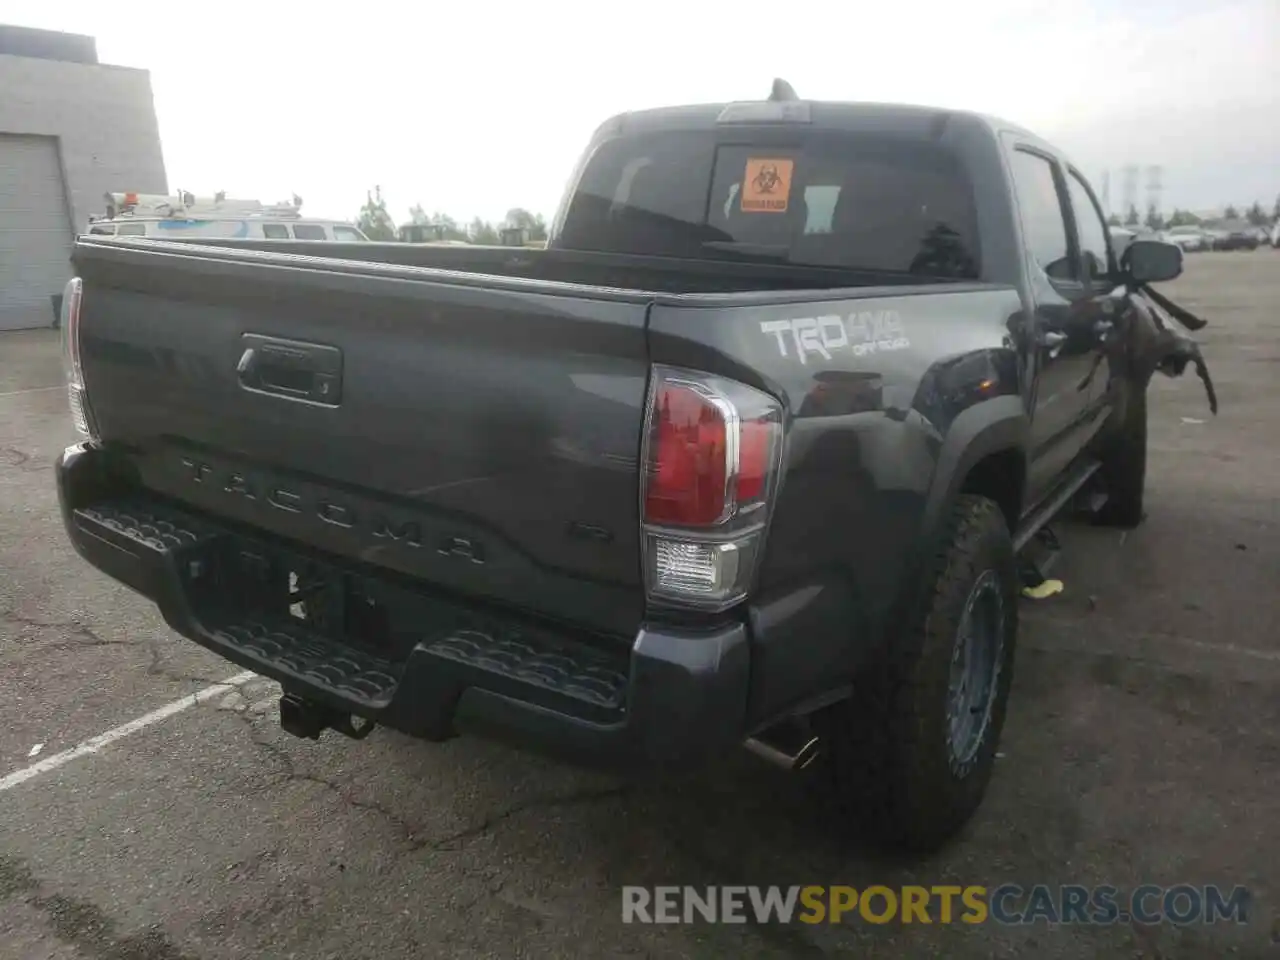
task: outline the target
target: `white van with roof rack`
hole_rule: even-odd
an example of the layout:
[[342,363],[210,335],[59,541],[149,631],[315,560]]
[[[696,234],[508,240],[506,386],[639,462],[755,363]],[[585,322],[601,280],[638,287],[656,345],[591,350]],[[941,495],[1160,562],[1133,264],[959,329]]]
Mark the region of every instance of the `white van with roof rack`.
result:
[[181,190],[177,195],[154,195],[131,192],[110,192],[105,195],[106,216],[90,218],[88,233],[97,235],[142,236],[160,239],[179,239],[191,237],[281,239],[353,242],[368,242],[368,238],[352,223],[338,220],[302,218],[300,214],[301,198],[295,195],[290,201],[265,206],[261,201],[228,199],[223,192],[209,198],[200,198]]

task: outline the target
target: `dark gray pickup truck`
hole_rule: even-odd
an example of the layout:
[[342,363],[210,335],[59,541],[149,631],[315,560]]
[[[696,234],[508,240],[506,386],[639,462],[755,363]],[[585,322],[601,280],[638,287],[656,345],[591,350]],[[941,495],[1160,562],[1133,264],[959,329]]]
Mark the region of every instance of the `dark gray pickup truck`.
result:
[[375,722],[431,740],[471,729],[589,766],[681,771],[742,746],[820,776],[841,822],[875,823],[879,838],[913,850],[939,846],[977,810],[993,766],[1014,664],[1022,551],[1047,521],[1086,496],[1100,522],[1134,525],[1142,518],[1148,378],[1158,369],[1181,374],[1195,344],[1169,329],[1146,284],[1178,275],[1182,253],[1173,245],[1136,241],[1116,263],[1102,213],[1085,179],[1059,152],[1023,129],[977,115],[915,107],[802,101],[780,82],[769,100],[631,112],[602,124],[581,158],[544,250],[417,245],[80,237],[62,320],[72,413],[84,439],[59,458],[57,481],[67,533],[85,560],[153,600],[178,634],[282,684],[281,722],[292,734],[364,736]]

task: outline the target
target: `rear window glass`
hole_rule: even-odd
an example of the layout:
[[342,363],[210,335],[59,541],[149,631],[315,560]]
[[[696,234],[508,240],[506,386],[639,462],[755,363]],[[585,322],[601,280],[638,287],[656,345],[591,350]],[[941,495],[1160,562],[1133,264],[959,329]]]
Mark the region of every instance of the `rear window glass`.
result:
[[146,232],[144,224],[138,223],[133,224],[123,224],[119,225],[117,233],[122,236],[145,236]]
[[294,224],[293,229],[295,238],[305,240],[323,240],[327,239],[323,226],[306,224]]
[[692,131],[619,138],[606,143],[590,160],[567,213],[560,237],[564,247],[642,255],[737,259],[753,257],[802,265],[867,269],[934,277],[973,279],[979,276],[977,227],[971,185],[960,162],[938,144],[835,134],[810,134],[802,143],[783,147],[716,143],[715,133]]

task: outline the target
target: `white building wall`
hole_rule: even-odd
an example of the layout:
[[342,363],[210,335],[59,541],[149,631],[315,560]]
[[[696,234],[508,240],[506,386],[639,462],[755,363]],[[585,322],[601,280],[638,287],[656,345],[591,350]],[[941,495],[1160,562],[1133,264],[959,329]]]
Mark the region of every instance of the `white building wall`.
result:
[[77,233],[84,231],[89,215],[103,213],[103,194],[112,189],[167,194],[168,186],[148,72],[132,68],[0,55],[0,133],[49,136],[57,138],[71,219],[67,229]]

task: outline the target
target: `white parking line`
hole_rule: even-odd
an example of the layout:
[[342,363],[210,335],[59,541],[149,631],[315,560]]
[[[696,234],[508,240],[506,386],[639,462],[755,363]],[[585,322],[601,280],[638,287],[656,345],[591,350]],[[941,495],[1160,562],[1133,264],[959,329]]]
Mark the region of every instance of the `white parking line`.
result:
[[166,719],[202,702],[229,692],[259,675],[251,671],[247,671],[174,701],[151,712],[87,740],[65,751],[51,755],[43,760],[0,778],[0,794],[43,774],[56,769],[80,757],[96,753],[112,743]]
[[30,388],[11,391],[0,392],[0,399],[5,398],[53,391],[66,389],[65,385]]
[[[1039,625],[1066,630],[1073,645],[1083,650],[1099,650],[1099,642],[1110,641],[1132,647],[1143,643],[1162,644],[1169,646],[1181,646],[1197,652],[1220,656],[1230,656],[1280,664],[1280,651],[1241,646],[1227,642],[1213,642],[1167,633],[1135,633],[1127,631],[1109,631],[1092,626],[1087,628],[1078,620],[1047,616],[1036,616],[1026,618],[1026,623],[1033,627]],[[1063,643],[1054,643],[1053,647],[1063,647]]]

